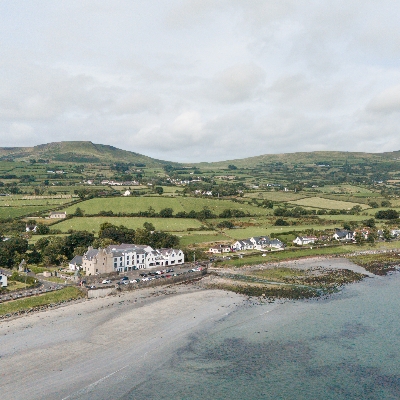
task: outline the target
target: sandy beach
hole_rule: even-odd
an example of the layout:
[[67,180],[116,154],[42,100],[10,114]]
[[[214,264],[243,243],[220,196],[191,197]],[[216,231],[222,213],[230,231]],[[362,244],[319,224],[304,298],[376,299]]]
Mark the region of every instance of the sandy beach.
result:
[[181,286],[177,287],[139,290],[101,299],[83,301],[60,308],[2,322],[0,326],[1,345],[0,356],[1,364],[0,387],[2,399],[39,399],[94,398],[91,393],[94,389],[98,398],[102,384],[107,386],[107,381],[112,379],[114,383],[127,369],[131,375],[137,376],[137,383],[153,369],[157,368],[163,361],[163,355],[171,354],[176,348],[184,345],[187,337],[207,328],[207,326],[231,312],[245,300],[242,296],[221,291],[204,290],[195,286]]
[[[1,399],[99,399],[120,398],[145,381],[177,351],[199,335],[207,335],[207,331],[235,311],[243,310],[243,306],[250,306],[247,297],[220,290],[203,289],[202,283],[142,289],[104,298],[80,301],[62,307],[2,321],[0,325],[1,345],[0,352],[1,371],[0,376]],[[295,268],[325,267],[355,269],[360,273],[359,267],[347,260],[316,258],[279,263],[283,266],[291,266]],[[275,310],[278,304],[267,306]]]

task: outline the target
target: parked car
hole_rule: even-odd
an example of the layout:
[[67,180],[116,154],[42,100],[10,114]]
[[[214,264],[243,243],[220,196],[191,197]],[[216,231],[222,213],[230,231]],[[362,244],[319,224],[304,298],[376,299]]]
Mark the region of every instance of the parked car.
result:
[[132,283],[137,283],[137,280],[135,279],[133,279],[128,282]]
[[110,284],[111,282],[111,280],[109,279],[104,279],[102,282],[102,284]]
[[140,273],[139,275],[143,277],[147,277],[148,275],[145,273]]
[[125,276],[121,278],[121,281],[129,281],[129,277]]

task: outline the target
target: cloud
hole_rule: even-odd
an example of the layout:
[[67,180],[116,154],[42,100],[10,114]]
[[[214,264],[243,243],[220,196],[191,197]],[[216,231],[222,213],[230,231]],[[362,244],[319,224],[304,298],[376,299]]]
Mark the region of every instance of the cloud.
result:
[[384,90],[371,100],[371,101],[367,106],[367,110],[375,112],[385,113],[396,112],[400,112],[400,85],[395,85]]
[[217,74],[210,82],[208,88],[208,95],[212,98],[219,101],[231,103],[249,100],[256,94],[258,88],[261,86],[265,79],[265,73],[262,68],[254,64],[238,64],[225,69]]
[[387,0],[322,1],[310,3],[304,0],[201,0],[119,1],[110,7],[109,2],[89,0],[45,3],[37,0],[26,2],[15,0],[0,15],[1,36],[0,85],[0,113],[1,145],[31,145],[58,140],[92,140],[168,160],[205,161],[229,159],[262,154],[323,149],[373,151],[400,148],[398,129],[400,122],[400,31],[397,26],[400,4]]

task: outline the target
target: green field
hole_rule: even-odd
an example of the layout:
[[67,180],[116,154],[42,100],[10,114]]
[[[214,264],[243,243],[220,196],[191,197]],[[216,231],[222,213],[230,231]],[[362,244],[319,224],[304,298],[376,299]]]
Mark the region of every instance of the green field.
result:
[[258,215],[265,213],[264,209],[252,205],[239,203],[228,200],[204,199],[205,198],[182,197],[172,198],[160,196],[155,197],[127,197],[101,198],[91,199],[72,206],[66,209],[67,214],[73,213],[78,206],[88,214],[96,214],[102,211],[112,211],[115,213],[131,213],[146,212],[151,206],[156,213],[165,208],[172,208],[175,213],[183,211],[189,212],[192,210],[197,211],[201,211],[204,207],[208,207],[213,213],[219,213],[226,209],[236,209]]
[[196,229],[200,228],[202,225],[197,219],[165,218],[130,217],[75,217],[75,218],[64,220],[52,226],[53,229],[58,229],[65,233],[71,230],[81,231],[85,230],[97,234],[100,228],[100,225],[106,222],[119,226],[122,225],[132,229],[143,228],[143,224],[146,222],[150,222],[155,226],[156,230],[159,230],[175,232],[185,231],[189,228]]
[[300,233],[305,230],[309,229],[320,230],[330,229],[334,229],[337,225],[298,225],[294,226],[284,226],[280,227],[276,226],[262,227],[251,227],[226,230],[225,234],[235,240],[245,239],[250,237],[255,236],[271,235],[271,233],[284,233],[290,231],[295,231]]
[[324,198],[318,197],[310,197],[294,201],[290,201],[289,203],[297,206],[312,207],[316,208],[333,209],[344,209],[348,210],[355,206],[359,205],[364,209],[370,208],[368,205],[357,203],[342,201],[332,200]]
[[56,291],[31,297],[7,302],[0,304],[0,315],[3,315],[19,311],[32,309],[31,308],[60,302],[78,298],[83,297],[82,293],[78,288],[74,287],[66,287],[66,288]]
[[202,231],[198,232],[194,231],[183,235],[179,235],[180,241],[180,246],[184,246],[196,244],[205,244],[214,242],[225,241],[230,241],[230,238],[224,235],[217,232],[209,231]]

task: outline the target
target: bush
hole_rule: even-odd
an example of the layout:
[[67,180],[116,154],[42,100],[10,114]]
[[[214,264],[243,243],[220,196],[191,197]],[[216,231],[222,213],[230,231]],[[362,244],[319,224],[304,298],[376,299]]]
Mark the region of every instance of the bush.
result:
[[399,214],[396,210],[390,209],[386,210],[383,210],[379,211],[375,214],[375,218],[380,219],[395,219],[399,218]]

